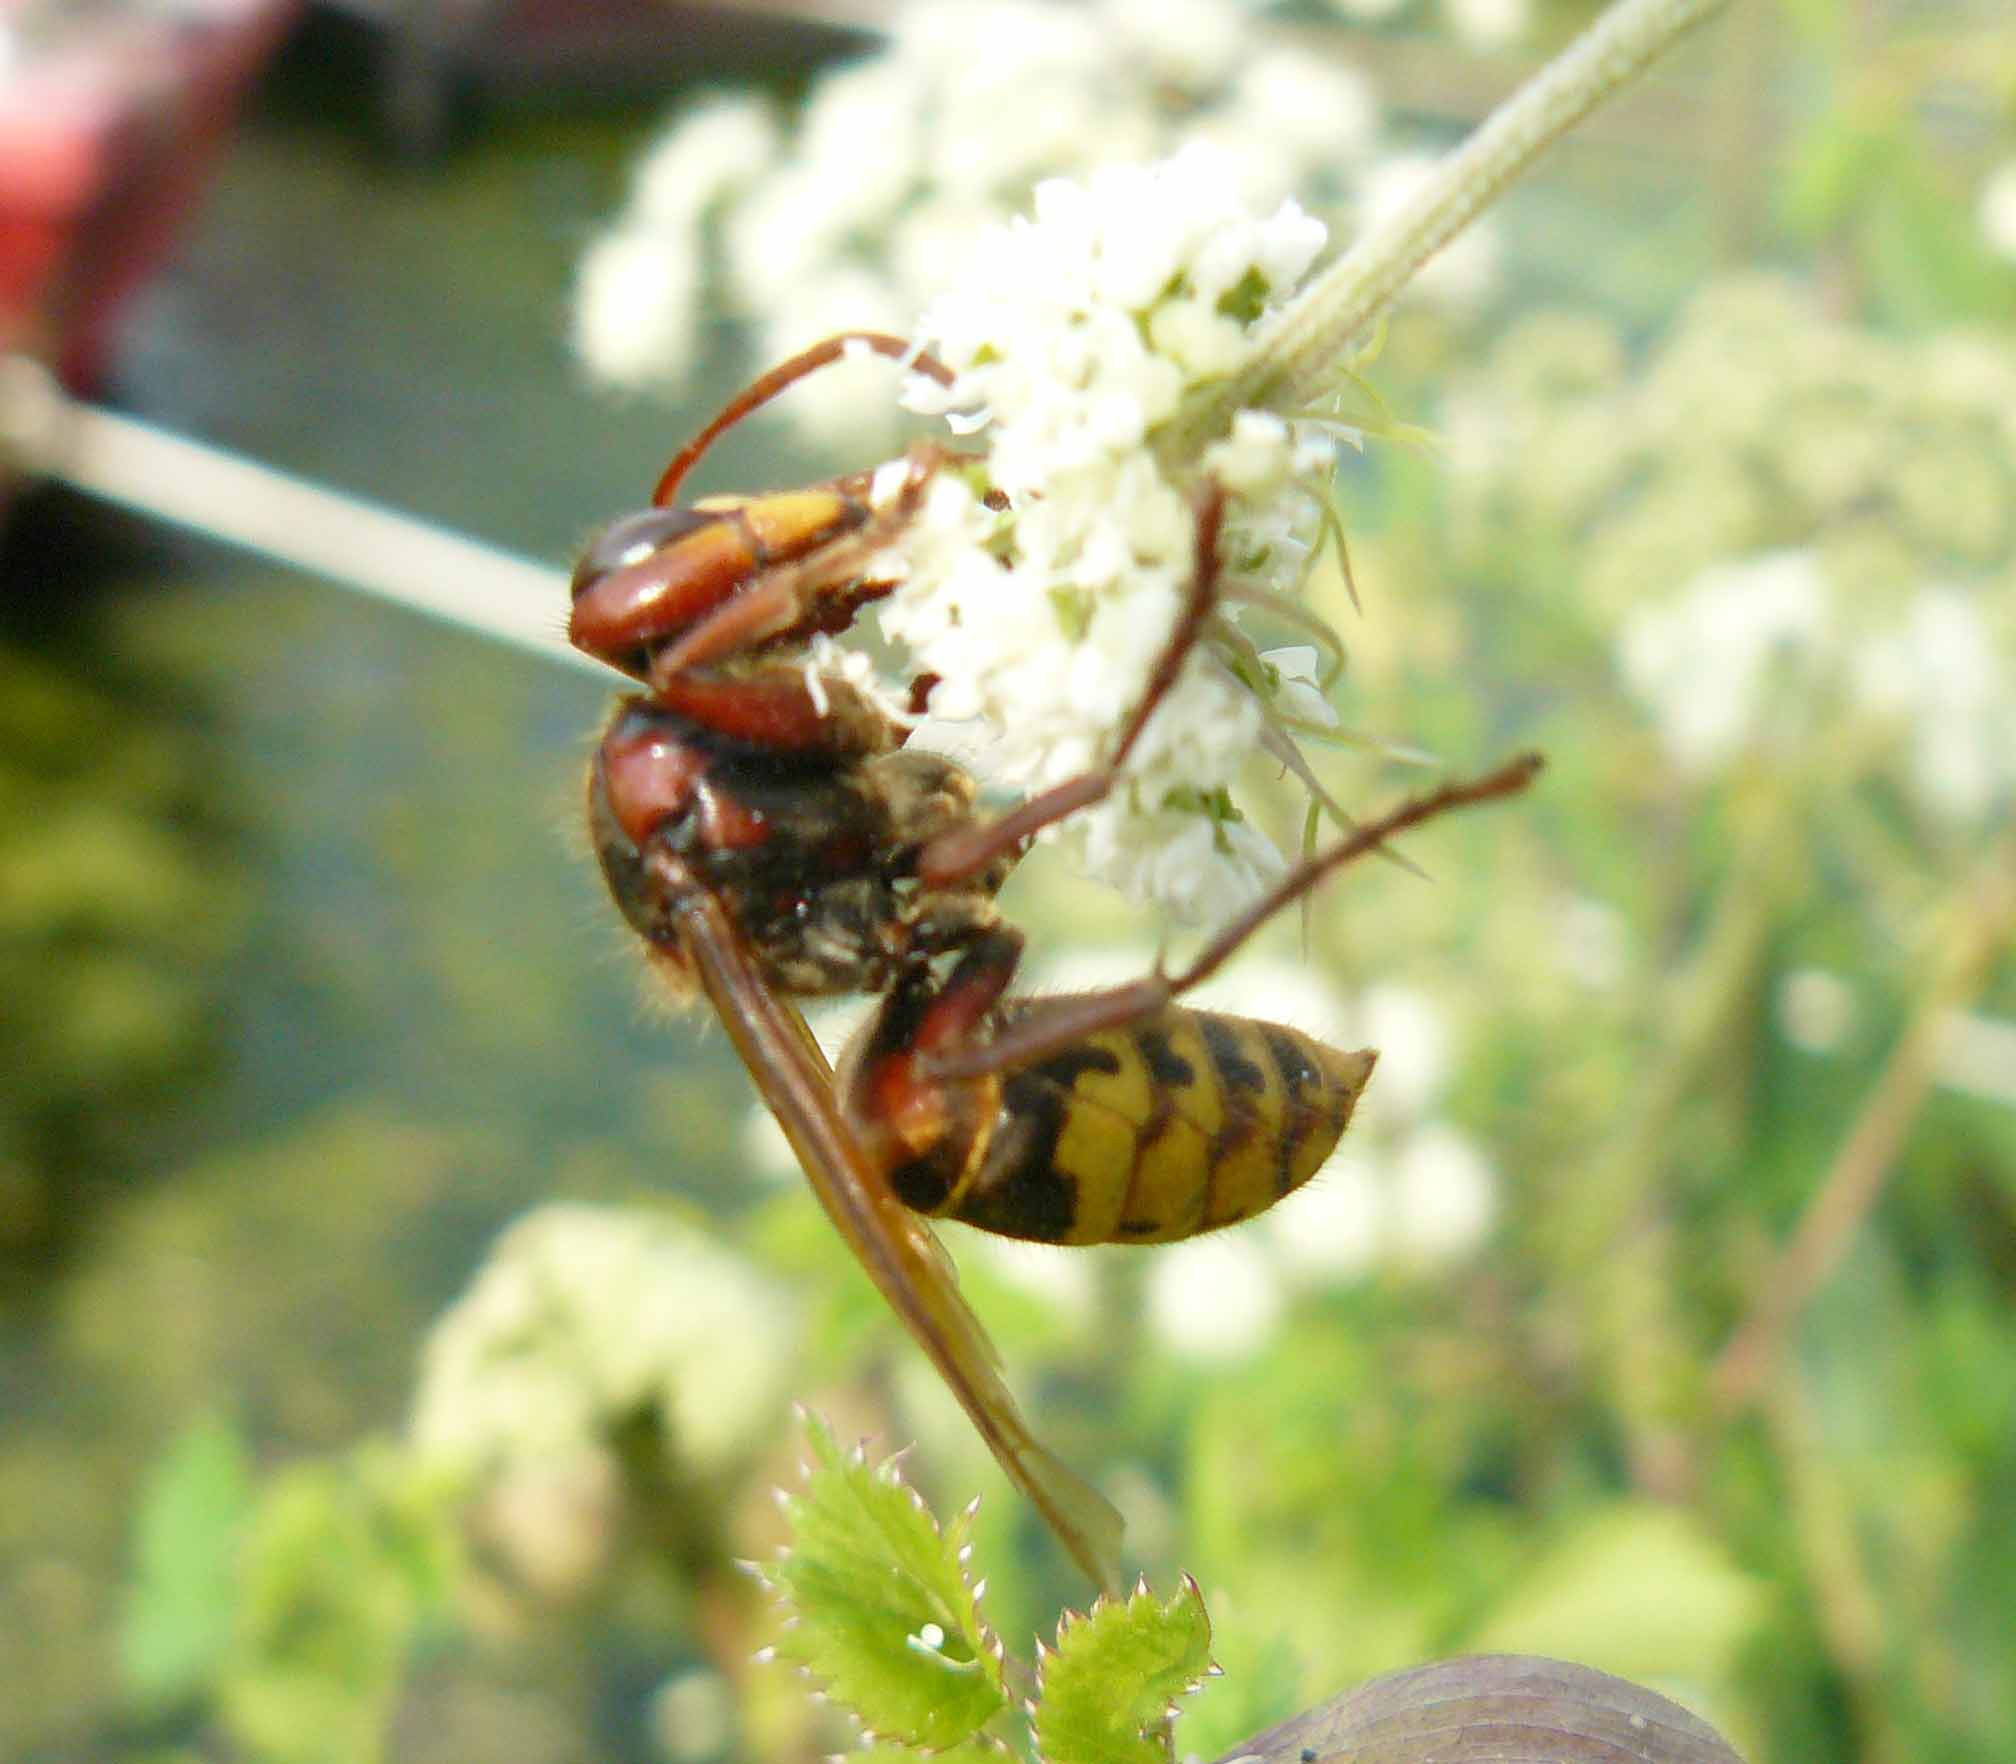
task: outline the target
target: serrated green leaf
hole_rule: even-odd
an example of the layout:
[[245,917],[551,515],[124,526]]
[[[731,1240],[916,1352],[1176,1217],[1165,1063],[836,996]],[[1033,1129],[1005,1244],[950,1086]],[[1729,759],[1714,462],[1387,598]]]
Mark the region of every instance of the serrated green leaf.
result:
[[1221,1631],[1214,1660],[1224,1673],[1209,1696],[1185,1705],[1175,1731],[1176,1746],[1181,1757],[1211,1759],[1230,1756],[1241,1741],[1289,1717],[1305,1702],[1306,1660],[1287,1633],[1252,1624],[1234,1624]]
[[814,1459],[805,1488],[785,1501],[794,1541],[766,1577],[794,1620],[776,1644],[777,1654],[803,1667],[874,1736],[936,1752],[968,1741],[1007,1704],[999,1644],[980,1618],[975,1590],[964,1571],[971,1514],[963,1513],[942,1530],[890,1461],[871,1465],[863,1452],[842,1453],[824,1424],[812,1419],[807,1426]]
[[1166,1764],[1170,1757],[1170,1724],[1177,1698],[1196,1688],[1209,1669],[1210,1625],[1197,1584],[1186,1576],[1181,1588],[1166,1604],[1158,1603],[1143,1584],[1125,1604],[1102,1599],[1084,1617],[1067,1616],[1059,1629],[1056,1649],[1042,1660],[1035,1728],[1036,1747],[1045,1764]]
[[198,1694],[229,1642],[235,1591],[235,1554],[251,1499],[250,1469],[243,1441],[230,1422],[213,1416],[184,1431],[150,1473],[140,1499],[136,1526],[134,1576],[124,1612],[120,1638],[122,1674],[127,1690],[142,1702],[159,1708]]

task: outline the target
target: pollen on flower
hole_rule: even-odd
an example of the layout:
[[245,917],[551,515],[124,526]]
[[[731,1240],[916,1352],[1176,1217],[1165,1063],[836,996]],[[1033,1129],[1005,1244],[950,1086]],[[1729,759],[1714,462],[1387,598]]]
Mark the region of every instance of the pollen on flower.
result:
[[[986,450],[941,472],[905,542],[907,578],[880,610],[884,631],[907,646],[915,670],[938,677],[920,744],[954,746],[1007,788],[1041,791],[1099,762],[1134,706],[1190,591],[1197,566],[1197,505],[1207,483],[1228,497],[1217,553],[1224,596],[1205,635],[1130,754],[1122,787],[1060,828],[1088,872],[1190,920],[1219,919],[1248,903],[1283,870],[1281,852],[1234,803],[1241,774],[1258,756],[1292,760],[1294,732],[1335,722],[1318,688],[1314,647],[1263,653],[1239,629],[1243,608],[1296,592],[1321,537],[1336,427],[1260,409],[1237,412],[1224,436],[1187,459],[1169,441],[1170,420],[1241,360],[1253,327],[1292,291],[1324,243],[1324,228],[1292,201],[1255,213],[1227,156],[1197,145],[1154,167],[1111,166],[1082,183],[1052,180],[1037,189],[1033,214],[978,241],[966,277],[925,312],[919,340],[954,373],[950,386],[913,375],[904,394],[913,410],[969,417]],[[941,725],[978,722],[991,734],[978,753],[964,735],[944,743]]]

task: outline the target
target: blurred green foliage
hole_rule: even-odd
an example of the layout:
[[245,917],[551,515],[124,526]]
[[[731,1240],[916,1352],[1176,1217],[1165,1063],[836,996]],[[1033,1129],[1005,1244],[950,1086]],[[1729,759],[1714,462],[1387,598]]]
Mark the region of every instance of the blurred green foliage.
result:
[[29,646],[21,632],[0,636],[0,991],[10,1003],[0,1022],[0,1255],[15,1276],[54,1247],[70,1219],[74,1187],[92,1184],[146,1142],[215,1047],[209,1026],[222,992],[213,968],[241,935],[247,902],[211,779],[208,744],[163,684],[136,671],[105,672],[102,629],[78,631],[67,643]]
[[251,1468],[239,1432],[217,1418],[200,1421],[174,1443],[154,1469],[135,1507],[133,1573],[122,1636],[121,1677],[140,1703],[171,1708],[205,1692],[229,1644],[236,1605],[239,1548],[252,1494]]
[[[1355,1271],[1289,1278],[1274,1329],[1235,1362],[1193,1359],[1153,1324],[1152,1258],[957,1255],[1040,1433],[1122,1501],[1144,1566],[1198,1575],[1227,1675],[1181,1730],[1206,1757],[1349,1680],[1460,1648],[1552,1651],[1666,1686],[1759,1759],[1972,1760],[2016,1756],[2016,1109],[2010,1104],[2012,701],[2016,701],[2016,282],[1971,222],[1978,174],[2009,147],[2010,36],[1954,15],[1871,37],[1861,7],[1741,8],[1704,50],[1739,97],[1746,54],[1798,102],[1708,149],[1531,192],[1513,288],[1552,296],[1475,334],[1402,315],[1375,375],[1441,451],[1379,454],[1343,485],[1365,615],[1323,584],[1351,645],[1347,722],[1460,763],[1538,742],[1551,770],[1529,802],[1440,828],[1416,852],[1435,883],[1372,865],[1265,947],[1341,984],[1403,984],[1448,1043],[1441,1111],[1488,1154],[1496,1226],[1453,1263],[1382,1253]],[[0,1705],[0,1752],[34,1758],[797,1759],[850,1742],[784,1670],[749,1666],[769,1619],[727,1559],[773,1551],[794,1439],[787,1413],[693,1479],[669,1395],[601,1416],[588,1453],[446,1471],[398,1435],[423,1335],[511,1216],[553,1194],[662,1218],[664,1195],[706,1208],[710,1241],[791,1289],[805,1321],[784,1384],[837,1415],[841,1436],[919,1442],[908,1470],[948,1512],[985,1490],[969,1528],[994,1626],[1015,1646],[1083,1594],[795,1185],[763,1188],[741,1079],[717,1036],[648,1015],[587,866],[556,837],[599,693],[324,590],[177,555],[114,613],[0,653],[0,1232],[42,1268],[0,1339],[0,1681],[39,1690]],[[561,126],[505,133],[435,180],[385,190],[315,137],[280,130],[239,166],[213,246],[193,275],[221,311],[286,268],[231,392],[238,438],[385,497],[440,493],[453,516],[560,554],[591,518],[638,495],[679,422],[633,410],[574,434],[548,331],[580,223],[628,137]],[[362,406],[352,458],[321,418],[366,378],[480,343],[480,422],[429,392],[412,427]],[[1132,915],[1031,864],[1009,900],[1042,946],[1126,940]],[[740,435],[721,470],[754,485],[827,470]],[[382,262],[396,291],[339,324],[306,288],[368,286]],[[1724,658],[1673,690],[1658,665],[1687,643]],[[1708,273],[1710,239],[1787,277]],[[1355,805],[1407,787],[1393,767],[1353,784]],[[307,384],[238,391],[298,355]]]

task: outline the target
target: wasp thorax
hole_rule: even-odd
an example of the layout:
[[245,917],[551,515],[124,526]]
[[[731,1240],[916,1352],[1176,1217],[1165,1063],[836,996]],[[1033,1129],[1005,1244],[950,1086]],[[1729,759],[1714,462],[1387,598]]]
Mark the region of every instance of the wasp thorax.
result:
[[894,841],[903,845],[921,845],[971,823],[979,791],[974,779],[961,765],[945,756],[907,747],[874,759],[866,769],[883,803]]

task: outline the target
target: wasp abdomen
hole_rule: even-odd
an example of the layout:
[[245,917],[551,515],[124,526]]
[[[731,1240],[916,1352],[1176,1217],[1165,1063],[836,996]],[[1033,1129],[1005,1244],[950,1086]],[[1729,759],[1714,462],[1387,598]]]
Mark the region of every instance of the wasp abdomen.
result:
[[1001,1075],[994,1114],[967,1149],[962,1170],[933,1211],[1000,1234],[1054,1243],[1167,1242],[1228,1225],[1259,1213],[1308,1180],[1329,1156],[1346,1127],[1376,1059],[1373,1051],[1343,1052],[1283,1025],[1173,1007],[1134,1026],[1094,1034],[1053,1055]]

